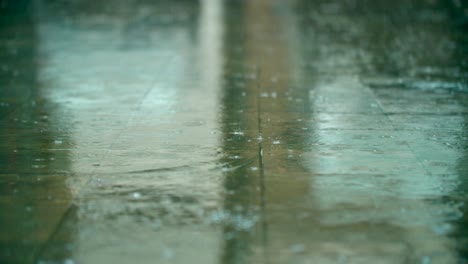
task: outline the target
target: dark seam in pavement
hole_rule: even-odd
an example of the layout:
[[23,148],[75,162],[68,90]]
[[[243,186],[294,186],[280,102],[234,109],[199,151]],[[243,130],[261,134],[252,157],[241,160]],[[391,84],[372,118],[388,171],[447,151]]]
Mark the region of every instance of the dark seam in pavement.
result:
[[69,216],[70,215],[78,209],[76,205],[71,202],[71,203],[62,215],[59,222],[57,224],[45,242],[38,246],[38,248],[36,251],[33,255],[33,259],[32,263],[39,263],[39,259],[44,253],[47,247],[49,247],[51,242],[57,235],[60,232],[61,228],[65,223]]
[[267,254],[266,251],[268,238],[267,233],[267,225],[265,212],[266,204],[266,197],[265,190],[266,192],[265,183],[264,165],[263,156],[263,142],[262,127],[261,110],[260,89],[261,71],[259,67],[257,69],[256,93],[257,109],[257,115],[258,137],[258,147],[259,169],[259,178],[260,198],[261,218],[262,232],[263,236],[262,238],[265,262],[266,263]]
[[151,169],[140,170],[132,171],[128,171],[123,174],[140,174],[156,172],[165,172],[177,170],[182,169],[187,169],[193,167],[189,165],[180,165],[182,166],[167,167]]
[[[109,173],[112,174],[140,174],[156,172],[167,172],[174,171],[182,169],[190,169],[197,168],[192,165],[179,165],[181,166],[167,167],[141,170],[129,171],[122,173]],[[231,167],[227,168],[227,170],[234,170],[248,165],[252,163],[255,159],[251,158],[247,160],[247,161]],[[205,164],[209,164],[212,162],[201,162],[194,165],[198,165]],[[221,167],[219,165],[215,167],[210,169],[211,170],[217,170]]]

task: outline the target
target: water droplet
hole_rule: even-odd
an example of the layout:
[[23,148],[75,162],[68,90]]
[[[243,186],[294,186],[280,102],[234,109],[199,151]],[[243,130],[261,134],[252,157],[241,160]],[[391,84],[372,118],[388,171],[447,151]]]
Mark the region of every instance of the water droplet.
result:
[[338,257],[337,262],[338,260],[338,264],[347,263],[348,263],[348,257],[342,254],[341,253]]
[[234,238],[234,234],[231,232],[226,232],[224,236],[225,240],[230,240]]
[[164,258],[169,259],[171,259],[174,255],[174,253],[172,249],[166,248],[163,250],[163,254]]
[[296,254],[303,253],[305,250],[305,246],[302,244],[294,244],[289,247],[289,251],[292,253]]
[[61,140],[54,140],[54,144],[57,144],[58,145],[63,143],[63,141]]
[[74,264],[74,261],[71,259],[65,259],[64,262],[64,264]]
[[220,211],[216,211],[212,213],[211,218],[211,222],[215,223],[219,223],[223,222],[226,217],[227,216],[223,213],[225,212]]
[[280,140],[274,140],[272,143],[275,145],[277,145],[281,143]]
[[447,223],[442,223],[444,224],[434,225],[432,228],[433,232],[437,234],[438,235],[446,235],[448,233],[452,230],[452,226],[451,225]]
[[232,132],[231,133],[231,134],[236,135],[244,135],[244,132],[240,131],[234,131]]
[[429,256],[423,256],[421,260],[421,264],[430,264],[431,262],[431,260]]
[[256,79],[256,74],[254,73],[249,73],[251,74],[246,74],[245,77],[249,79]]
[[141,193],[137,192],[133,192],[135,193],[132,193],[132,197],[135,199],[138,199],[142,197]]
[[235,205],[234,207],[234,211],[241,212],[243,210],[243,206],[239,205]]

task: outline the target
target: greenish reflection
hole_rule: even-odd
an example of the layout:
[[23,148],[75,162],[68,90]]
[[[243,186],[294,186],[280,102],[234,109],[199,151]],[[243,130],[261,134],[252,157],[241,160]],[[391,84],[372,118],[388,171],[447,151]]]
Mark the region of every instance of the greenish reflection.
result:
[[[459,143],[462,150],[462,156],[458,160],[457,167],[457,171],[460,181],[460,183],[454,195],[454,199],[450,199],[457,204],[461,204],[460,209],[462,215],[455,223],[455,227],[451,235],[457,239],[457,249],[461,259],[460,263],[468,263],[468,199],[466,194],[468,193],[468,131],[466,128],[460,135],[460,141]],[[463,127],[468,128],[468,118],[465,114]]]
[[[391,219],[405,219],[405,212],[389,212],[393,201],[384,202],[379,211],[392,216],[371,225],[367,224],[363,232],[378,234],[379,230],[372,230],[372,225],[382,230],[389,229],[391,233],[396,235],[396,241],[403,239],[412,246],[407,253],[399,256],[416,261],[453,261],[458,255],[460,263],[465,263],[467,256],[467,211],[466,207],[467,175],[466,159],[467,71],[466,51],[467,42],[466,4],[461,2],[433,1],[298,1],[297,16],[304,37],[303,42],[315,43],[304,52],[304,67],[319,79],[330,81],[348,75],[358,76],[363,84],[371,88],[372,95],[377,101],[384,112],[393,112],[389,120],[406,120],[402,123],[394,122],[393,132],[402,139],[407,132],[421,135],[422,139],[408,139],[408,147],[421,163],[424,171],[418,174],[409,174],[406,179],[428,175],[427,182],[434,181],[437,185],[426,198],[420,197],[415,202],[426,207],[425,211],[415,210],[416,217],[425,233],[420,233],[407,221],[400,227]],[[423,243],[423,239],[411,241],[412,232],[419,237],[432,236],[438,245]],[[403,118],[412,117],[422,128],[413,129],[411,123]],[[406,195],[416,194],[419,186],[414,185],[406,190]],[[394,202],[404,208],[410,199],[404,198]],[[369,220],[374,216],[361,213],[364,219]],[[372,241],[376,246],[380,239],[377,235]],[[354,98],[346,98],[342,103],[352,102]],[[347,233],[338,231],[343,240]],[[431,137],[439,137],[439,141],[430,140]],[[436,166],[446,166],[444,172]],[[327,110],[342,110],[338,104],[336,109]],[[379,189],[384,190],[386,185],[381,185]]]
[[[39,65],[38,42],[32,1],[22,0],[18,1],[2,1],[0,12],[0,158],[0,247],[0,263],[33,263],[36,256],[45,246],[70,204],[72,197],[67,184],[70,175],[68,151],[71,144],[65,127],[62,128],[60,119],[66,119],[59,109],[42,94],[43,89],[38,77]],[[64,242],[69,242],[72,238],[70,234]]]
[[[461,204],[460,209],[462,215],[455,223],[455,227],[451,235],[456,238],[457,242],[456,247],[460,257],[460,263],[468,263],[468,173],[468,88],[463,91],[456,93],[455,97],[458,103],[464,106],[464,112],[461,132],[457,137],[458,140],[457,145],[460,150],[460,156],[457,162],[456,169],[460,182],[458,187],[455,191],[452,201],[457,204]],[[462,82],[462,84],[468,87],[468,56],[468,31],[468,15],[466,11],[468,8],[468,2],[459,2],[458,6],[454,4],[446,6],[447,12],[453,19],[453,23],[450,32],[455,40],[456,45],[456,49],[451,59],[462,74],[462,76],[456,76],[456,81]]]
[[237,219],[243,221],[257,210],[258,205],[256,201],[258,197],[257,184],[257,173],[251,170],[251,166],[258,166],[256,139],[258,134],[257,125],[253,116],[255,112],[255,105],[247,100],[253,96],[246,97],[247,92],[255,93],[256,80],[251,78],[256,74],[255,69],[249,68],[246,62],[245,24],[244,1],[223,1],[224,15],[224,39],[223,56],[224,56],[222,101],[223,109],[221,120],[224,143],[223,148],[224,157],[220,160],[225,168],[225,176],[224,187],[226,195],[222,212],[224,220],[223,233],[224,246],[222,250],[221,263],[247,263],[252,253],[252,243],[253,235],[250,228],[245,229],[241,227],[242,222],[230,221],[229,219]]
[[[391,206],[404,207],[411,199],[398,197],[395,201],[377,201],[375,212],[367,201],[352,200],[352,188],[348,188],[351,194],[339,194],[315,198],[324,208],[328,200],[343,199],[343,203],[328,211],[323,211],[316,215],[316,220],[329,218],[331,223],[322,220],[319,228],[337,239],[329,239],[338,246],[348,247],[345,242],[362,226],[361,234],[365,233],[372,237],[369,241],[375,246],[381,244],[384,250],[390,249],[381,242],[390,238],[380,237],[379,232],[386,230],[394,235],[395,244],[408,243],[412,246],[406,253],[390,254],[385,258],[389,261],[394,257],[406,258],[412,261],[449,261],[455,259],[454,248],[461,252],[463,262],[466,249],[466,215],[455,221],[456,229],[448,233],[438,228],[451,225],[459,213],[457,204],[465,204],[466,183],[466,122],[458,122],[459,118],[466,119],[466,60],[466,56],[466,18],[458,18],[449,12],[455,4],[441,1],[399,1],[395,2],[381,1],[297,1],[296,18],[302,34],[301,43],[312,43],[302,51],[304,71],[309,73],[311,77],[326,85],[347,76],[358,77],[361,85],[369,85],[371,93],[362,102],[352,97],[345,98],[346,90],[342,89],[341,94],[326,94],[334,88],[322,89],[325,99],[341,101],[336,107],[314,108],[316,117],[326,117],[336,117],[333,112],[346,115],[353,112],[345,106],[350,102],[355,104],[356,113],[368,120],[364,125],[343,119],[342,124],[352,124],[351,129],[364,130],[373,114],[380,115],[382,110],[377,107],[371,112],[367,107],[381,100],[385,103],[399,105],[410,110],[393,113],[396,120],[410,116],[422,124],[440,128],[424,128],[417,132],[423,136],[423,140],[409,139],[408,144],[412,152],[423,165],[424,171],[406,176],[407,179],[428,175],[427,182],[433,181],[439,184],[427,197],[415,199],[417,204],[427,207],[426,212],[415,210],[424,232],[420,233],[406,220],[402,226],[392,219],[405,219],[405,213],[392,212]],[[407,121],[403,124],[394,123],[395,127],[376,129],[389,132],[403,138],[411,124]],[[342,150],[346,154],[346,147],[362,147],[366,144],[343,140],[346,134],[355,133],[337,129],[339,139],[346,143]],[[334,225],[332,216],[336,213],[346,217],[362,219],[350,224]],[[442,135],[442,140],[449,140],[451,147],[441,146],[445,142],[431,142],[428,138],[435,134]],[[441,114],[426,106],[429,102],[442,109],[457,109],[452,113]],[[369,211],[347,212],[347,201]],[[369,199],[374,199],[371,188],[361,187],[354,192],[367,193]],[[421,242],[423,236],[432,236],[439,246]],[[355,164],[371,165],[371,159],[362,161],[357,157],[349,159]],[[454,177],[460,180],[459,189],[454,191],[449,188]],[[405,195],[417,194],[418,185],[404,190]],[[383,170],[385,181],[399,176]],[[442,176],[435,167],[442,164],[448,167]],[[370,179],[352,177],[355,183],[365,183]],[[374,254],[364,241],[361,249],[370,251],[362,254]],[[454,127],[445,127],[441,124],[451,118],[458,121],[448,122]],[[463,156],[458,161],[443,156]],[[386,215],[384,219],[372,220],[378,214]],[[320,131],[321,135],[334,134],[334,131]],[[451,132],[458,138],[452,142],[449,138]],[[378,183],[381,192],[388,185]],[[311,94],[317,91],[311,81]],[[346,157],[342,156],[337,165],[346,161]],[[420,240],[411,241],[412,234],[417,236]],[[344,173],[351,175],[356,172],[350,170]],[[344,81],[340,86],[352,86]],[[383,132],[373,131],[373,137]],[[315,240],[321,239],[318,231]],[[367,93],[368,86],[361,89]],[[417,100],[407,99],[413,95]],[[421,43],[426,43],[425,48],[421,48]],[[316,255],[325,254],[319,250]],[[380,146],[392,148],[384,144]]]
[[303,225],[293,221],[295,217],[304,213],[302,206],[309,205],[305,198],[309,192],[310,170],[303,165],[301,155],[309,146],[308,140],[313,136],[309,129],[309,114],[308,88],[304,83],[310,79],[297,68],[297,57],[301,56],[301,49],[296,41],[298,36],[288,30],[295,27],[290,23],[289,5],[274,3],[270,1],[224,1],[224,57],[225,61],[222,105],[223,157],[220,161],[225,164],[224,181],[225,194],[223,213],[226,219],[223,229],[224,246],[220,263],[267,263],[279,261],[278,257],[284,245],[292,244],[304,238],[301,234],[309,224]]
[[[394,90],[395,94],[400,91],[412,91],[421,98],[435,98],[439,95],[443,95],[445,99],[433,99],[437,104],[459,106],[455,112],[442,114],[432,121],[436,124],[442,124],[446,120],[459,117],[463,121],[452,127],[445,127],[440,125],[440,129],[429,129],[424,132],[429,137],[435,135],[445,135],[449,141],[449,134],[453,134],[455,138],[441,155],[448,154],[454,154],[460,157],[450,165],[442,175],[437,172],[428,171],[435,177],[441,177],[450,183],[455,175],[456,181],[456,188],[434,199],[433,204],[439,203],[446,208],[442,225],[450,226],[450,231],[444,234],[453,241],[453,245],[447,246],[454,249],[458,255],[458,263],[466,263],[468,259],[468,201],[466,195],[468,188],[467,126],[468,108],[468,81],[467,77],[468,69],[467,57],[468,33],[467,26],[468,17],[466,13],[467,3],[455,1],[451,2],[443,1],[428,2],[424,1],[414,1],[400,4],[382,3],[387,15],[373,23],[362,22],[366,27],[369,38],[362,44],[369,56],[366,64],[361,64],[360,73],[363,79],[376,77],[382,81],[371,82],[371,88],[376,89],[384,88]],[[419,43],[427,43],[424,48],[420,48]],[[386,27],[386,33],[382,34],[381,29]],[[407,12],[399,9],[405,5]],[[443,132],[446,128],[450,132]],[[442,180],[441,185],[446,184]]]

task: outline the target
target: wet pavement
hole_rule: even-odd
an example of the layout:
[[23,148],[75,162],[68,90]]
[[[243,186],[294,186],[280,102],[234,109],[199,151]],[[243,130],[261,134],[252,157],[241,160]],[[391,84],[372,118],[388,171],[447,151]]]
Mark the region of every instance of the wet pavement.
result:
[[464,1],[413,0],[270,1],[170,0],[153,1],[23,0],[0,2],[0,263],[346,263],[468,263],[468,6]]

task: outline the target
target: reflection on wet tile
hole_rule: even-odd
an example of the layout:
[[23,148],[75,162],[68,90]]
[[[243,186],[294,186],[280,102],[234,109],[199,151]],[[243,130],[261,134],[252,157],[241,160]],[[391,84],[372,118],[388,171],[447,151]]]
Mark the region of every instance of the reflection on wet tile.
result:
[[424,114],[396,114],[394,115],[390,115],[389,118],[392,122],[393,126],[397,129],[406,130],[418,130],[429,131],[429,133],[433,131],[443,130],[448,131],[458,131],[464,127],[464,121],[467,117],[464,115],[460,115],[456,114],[452,115],[448,115],[440,114],[442,115]]
[[356,78],[348,77],[345,75],[338,78],[332,78],[325,76],[324,78],[318,79],[322,82],[317,82],[317,86],[310,90],[309,95],[310,104],[312,107],[311,111],[318,112],[345,113],[362,113],[369,114],[382,112],[378,103],[378,102],[366,87],[362,86]]
[[[458,101],[452,94],[440,94],[432,92],[426,92],[413,89],[403,89],[395,93],[395,89],[390,88],[388,89],[375,89],[374,91],[382,107],[385,112],[394,113],[428,113],[439,114],[462,113],[466,111],[463,104]],[[415,100],[421,103],[414,104]]]
[[318,129],[327,129],[331,130],[342,129],[354,129],[383,130],[389,130],[393,129],[392,124],[387,118],[388,117],[382,115],[362,114],[363,115],[355,114],[338,114],[320,113],[314,116],[318,119],[312,121]]

